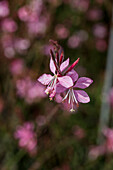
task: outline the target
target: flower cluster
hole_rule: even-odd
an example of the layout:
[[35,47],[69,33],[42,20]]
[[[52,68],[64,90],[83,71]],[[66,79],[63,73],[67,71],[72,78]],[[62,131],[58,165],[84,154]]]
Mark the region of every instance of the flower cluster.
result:
[[78,107],[79,103],[78,105],[79,102],[83,103],[87,103],[91,100],[90,99],[88,95],[85,91],[81,90],[77,90],[78,88],[85,89],[94,81],[89,78],[85,77],[82,77],[78,78],[78,75],[74,68],[77,64],[79,61],[79,57],[70,67],[69,64],[69,57],[67,60],[63,61],[64,57],[64,54],[62,49],[59,44],[55,41],[51,40],[52,43],[54,47],[54,50],[50,49],[50,69],[53,74],[54,74],[53,76],[49,74],[44,74],[38,78],[38,81],[44,85],[48,86],[47,87],[45,91],[46,94],[50,94],[49,95],[51,101],[56,95],[60,94],[61,98],[62,96],[62,101],[66,101],[69,107],[71,112],[75,111],[75,108]]
[[31,77],[26,77],[23,79],[18,79],[16,82],[17,93],[20,97],[25,99],[25,101],[29,104],[33,104],[31,103],[35,102],[35,99],[37,102],[37,99],[41,100],[39,99],[46,97],[46,94],[43,93],[44,89],[44,85],[43,87],[39,82],[35,83],[29,78]]

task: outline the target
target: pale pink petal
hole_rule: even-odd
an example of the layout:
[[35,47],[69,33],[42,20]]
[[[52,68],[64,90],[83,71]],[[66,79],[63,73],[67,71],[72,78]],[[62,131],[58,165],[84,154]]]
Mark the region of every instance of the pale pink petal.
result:
[[50,60],[50,69],[53,74],[55,74],[56,69],[52,58]]
[[86,103],[90,102],[90,99],[88,95],[85,91],[81,90],[74,90],[75,95],[77,100],[82,103]]
[[73,82],[71,78],[72,77],[66,76],[62,76],[64,77],[58,77],[59,83],[66,88],[68,88],[73,86]]
[[69,58],[61,64],[60,68],[61,72],[65,69],[66,69],[69,64]]
[[73,82],[77,81],[78,77],[78,75],[76,71],[75,70],[72,70],[66,74],[71,77],[73,81]]
[[79,78],[74,87],[76,87],[84,89],[90,86],[91,83],[93,83],[93,80],[89,78],[85,77],[80,77],[82,78]]
[[56,88],[56,93],[59,93],[57,94],[62,93],[67,89],[59,83],[57,83]]
[[38,78],[38,81],[44,85],[48,85],[49,83],[53,78],[54,77],[49,74],[44,74]]

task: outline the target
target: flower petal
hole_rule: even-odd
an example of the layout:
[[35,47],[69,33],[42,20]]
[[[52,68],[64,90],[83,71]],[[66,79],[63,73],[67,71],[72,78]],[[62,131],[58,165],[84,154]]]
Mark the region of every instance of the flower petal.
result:
[[85,91],[81,90],[74,90],[75,95],[77,100],[82,103],[86,103],[90,102],[90,99],[88,95]]
[[54,62],[52,58],[50,60],[50,69],[53,74],[55,74],[56,68],[54,64]]
[[66,88],[68,88],[72,86],[73,86],[73,82],[71,77],[67,76],[62,76],[64,77],[58,77],[59,83]]
[[73,69],[78,63],[80,58],[79,58],[67,69],[66,73],[67,73]]
[[93,83],[93,80],[89,78],[85,77],[80,77],[82,78],[79,78],[74,87],[76,87],[84,89],[90,86],[91,83]]
[[44,74],[37,79],[37,80],[44,85],[48,85],[49,83],[53,78],[54,77],[49,74]]
[[60,68],[61,72],[66,68],[67,68],[67,67],[69,64],[69,58],[61,64]]
[[56,88],[56,92],[57,94],[62,93],[67,89],[59,83],[57,83]]
[[73,82],[77,81],[78,77],[78,75],[76,71],[75,70],[72,70],[66,74],[71,77],[73,81]]

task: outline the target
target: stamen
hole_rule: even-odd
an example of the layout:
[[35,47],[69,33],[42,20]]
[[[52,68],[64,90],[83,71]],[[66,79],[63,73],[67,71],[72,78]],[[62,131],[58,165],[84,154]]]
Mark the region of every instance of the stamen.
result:
[[[62,102],[66,99],[68,98],[68,104],[72,105],[71,106],[71,107],[70,111],[73,112],[75,111],[74,106],[75,103],[78,108],[79,105],[76,99],[73,88],[70,88],[65,96],[62,101]],[[68,97],[69,95],[69,99]]]
[[70,112],[74,112],[76,111],[72,108],[71,110],[70,108]]
[[63,99],[61,100],[63,101],[67,98],[70,91],[70,88],[67,93]]

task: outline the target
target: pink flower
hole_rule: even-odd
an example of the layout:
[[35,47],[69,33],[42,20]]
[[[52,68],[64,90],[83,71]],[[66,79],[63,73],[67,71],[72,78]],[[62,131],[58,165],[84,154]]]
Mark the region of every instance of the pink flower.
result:
[[39,17],[43,6],[43,1],[41,0],[36,1],[38,0],[32,0],[29,5],[26,5],[22,7],[18,10],[18,15],[19,19],[25,22],[31,22],[36,21],[37,17]]
[[10,69],[10,70],[13,75],[17,75],[21,74],[24,68],[24,61],[21,59],[15,59],[15,60],[11,62]]
[[89,10],[87,14],[87,18],[92,21],[94,21],[101,20],[103,16],[103,14],[102,10],[101,10],[97,8],[93,8]]
[[29,122],[25,122],[23,126],[18,126],[16,132],[14,134],[15,139],[18,139],[19,141],[19,145],[20,147],[25,149],[31,154],[32,154],[36,153],[37,149],[37,142],[36,135],[34,131],[34,127],[33,123]]
[[5,35],[4,34],[1,40],[2,45],[4,49],[4,55],[8,58],[13,58],[15,54],[14,43],[14,37],[8,34]]
[[38,18],[36,21],[30,22],[27,24],[28,28],[28,30],[29,34],[34,35],[40,34],[44,34],[46,31],[47,26],[46,21],[47,23],[46,18],[44,18],[40,20]]
[[103,133],[106,138],[104,143],[98,146],[95,146],[90,149],[89,154],[89,158],[94,159],[95,159],[99,156],[104,154],[108,154],[113,153],[113,129],[108,128],[104,128],[106,129],[103,129]]
[[107,29],[105,25],[101,24],[96,24],[95,26],[94,24],[93,30],[93,34],[98,38],[105,38],[107,35]]
[[89,0],[74,0],[72,3],[72,8],[74,6],[75,7],[79,10],[84,12],[87,11],[87,10],[89,6]]
[[78,79],[78,75],[73,69],[71,73],[70,71],[69,73],[72,78],[74,82],[74,85],[71,87],[67,89],[64,87],[63,87],[59,84],[58,84],[56,89],[56,93],[62,93],[67,90],[67,92],[65,96],[62,101],[63,101],[67,100],[68,104],[71,108],[70,110],[71,112],[75,111],[75,108],[78,107],[78,103],[80,102],[81,103],[86,103],[90,102],[90,99],[87,93],[83,90],[76,90],[76,88],[79,88],[84,89],[90,86],[91,83],[92,85],[93,81],[94,80],[90,80],[92,79],[86,77],[82,77]]
[[1,1],[0,4],[0,17],[4,17],[8,16],[10,11],[9,10],[8,2],[6,1]]
[[64,25],[58,24],[55,29],[55,33],[56,33],[59,39],[66,39],[69,35],[69,31]]
[[91,160],[93,160],[97,159],[97,157],[102,155],[105,154],[105,145],[100,145],[98,146],[93,146],[91,147],[88,155]]
[[107,128],[103,130],[103,132],[106,137],[106,141],[105,144],[106,142],[105,146],[106,144],[105,148],[106,146],[106,151],[109,153],[113,152],[113,129]]
[[[50,60],[50,69],[53,74],[54,74],[53,76],[49,74],[44,74],[38,78],[38,81],[44,85],[48,86],[47,87],[45,91],[46,94],[50,94],[49,95],[51,101],[53,98],[53,97],[57,97],[55,99],[57,103],[61,103],[60,102],[65,100],[66,101],[64,105],[66,105],[63,107],[67,108],[68,105],[69,107],[71,112],[76,110],[73,109],[77,106],[78,106],[78,102],[84,103],[88,103],[90,100],[89,96],[88,95],[85,91],[81,90],[77,90],[76,88],[80,88],[84,89],[90,85],[90,84],[94,81],[89,78],[85,77],[82,77],[78,79],[78,75],[76,71],[74,71],[74,67],[76,66],[79,61],[79,57],[70,67],[69,64],[69,58],[63,62],[64,56],[64,54],[61,47],[60,46],[57,42],[57,41],[50,40],[54,48],[53,47],[53,52],[50,48],[51,59]],[[62,96],[59,95],[64,92],[66,91],[68,91],[67,92],[64,98],[62,100]]]
[[22,98],[24,98],[26,102],[30,104],[31,103],[33,103],[36,99],[40,99],[45,97],[44,88],[45,90],[44,86],[39,83],[40,82],[35,83],[28,77],[27,77],[24,79],[17,80],[16,85],[17,90],[17,94]]
[[11,18],[7,18],[3,20],[2,23],[2,30],[6,32],[15,32],[17,30],[17,26],[16,22],[12,19]]
[[77,35],[73,35],[70,37],[69,38],[67,43],[69,48],[76,48],[80,45],[81,41],[79,36]]
[[[72,78],[68,75],[66,74],[70,71],[71,71],[74,66],[78,63],[79,59],[75,61],[73,65],[69,67],[67,71],[64,73],[67,75],[62,75],[62,72],[68,67],[69,63],[69,58],[65,61],[61,63],[60,67],[58,67],[56,60],[53,61],[52,57],[53,57],[53,53],[51,50],[51,54],[52,58],[51,56],[50,63],[50,68],[51,72],[55,75],[53,76],[52,76],[49,74],[44,74],[38,78],[38,81],[42,83],[43,85],[47,85],[47,89],[45,91],[48,95],[50,92],[50,98],[53,98],[55,96],[56,92],[56,84],[58,83],[63,86],[63,87],[68,88],[72,86],[73,86],[73,82]],[[62,55],[61,53],[60,59],[62,60]],[[60,63],[60,60],[59,61]]]
[[30,42],[29,39],[21,38],[16,38],[14,42],[14,46],[17,52],[21,54],[22,53],[26,51],[30,46]]

